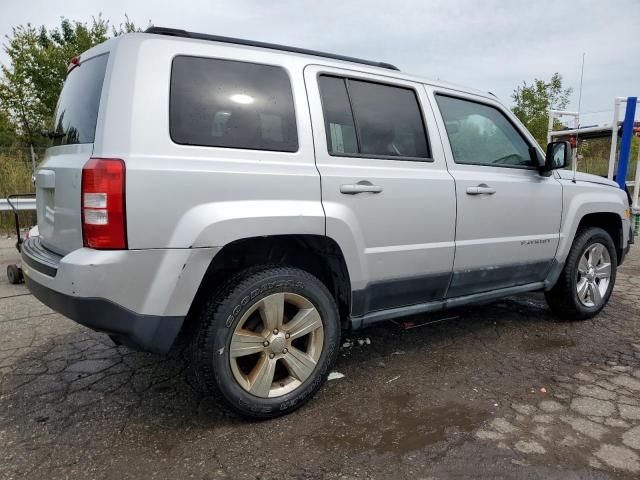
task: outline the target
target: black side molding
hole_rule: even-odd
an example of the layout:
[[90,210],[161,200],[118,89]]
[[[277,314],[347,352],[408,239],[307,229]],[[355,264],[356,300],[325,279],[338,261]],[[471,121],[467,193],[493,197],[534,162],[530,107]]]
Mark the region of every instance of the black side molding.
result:
[[369,326],[375,323],[392,319],[421,314],[446,310],[452,308],[493,301],[504,297],[534,291],[544,290],[545,282],[536,282],[534,283],[501,289],[487,292],[477,293],[469,295],[412,305],[371,312],[361,316],[350,318],[350,325],[351,329],[355,330]]
[[236,38],[206,34],[191,32],[185,30],[153,26],[144,31],[145,33],[212,41],[270,49],[327,58],[377,67],[394,70],[400,70],[395,66],[385,62],[378,62],[342,55],[323,52],[314,50],[282,45]]
[[402,279],[397,279],[369,284],[365,289],[352,292],[352,308],[351,315],[356,318],[371,312],[410,305],[420,304],[444,298],[452,276],[452,272],[441,272],[443,273],[432,274]]

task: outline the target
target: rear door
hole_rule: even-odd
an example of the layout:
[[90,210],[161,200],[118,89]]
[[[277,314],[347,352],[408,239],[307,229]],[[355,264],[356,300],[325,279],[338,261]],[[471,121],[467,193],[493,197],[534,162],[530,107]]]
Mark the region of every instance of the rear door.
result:
[[542,281],[546,278],[558,245],[562,208],[562,187],[553,175],[542,175],[532,163],[529,150],[533,144],[499,104],[490,100],[454,93],[436,92],[435,99],[441,114],[441,129],[450,149],[448,160],[449,170],[455,179],[458,204],[454,271],[447,297],[454,297]]
[[81,186],[82,168],[92,154],[99,108],[108,58],[108,53],[85,59],[81,57],[78,65],[69,72],[59,98],[51,129],[54,136],[52,148],[47,149],[42,165],[36,173],[37,215],[41,243],[47,248],[62,255],[83,246],[81,222]]
[[449,283],[453,261],[455,221],[455,194],[453,178],[447,173],[441,144],[428,135],[437,131],[432,112],[422,105],[427,105],[422,86],[412,82],[354,71],[309,65],[304,71],[312,119],[317,168],[321,176],[323,206],[326,212],[326,234],[337,241],[347,258],[353,291],[352,314],[356,316],[373,311],[422,303],[442,298]]

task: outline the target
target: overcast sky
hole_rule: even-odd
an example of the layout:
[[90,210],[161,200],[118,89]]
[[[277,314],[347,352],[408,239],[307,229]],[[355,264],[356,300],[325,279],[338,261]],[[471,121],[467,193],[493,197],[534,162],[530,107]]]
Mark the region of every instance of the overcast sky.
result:
[[[11,27],[29,22],[35,25],[57,26],[61,16],[75,20],[88,21],[100,12],[113,23],[121,23],[126,12],[136,24],[146,26],[149,20],[155,25],[284,44],[391,62],[404,71],[493,92],[507,104],[511,104],[510,94],[519,83],[537,78],[547,79],[555,72],[561,73],[567,86],[574,87],[570,108],[577,109],[582,52],[586,53],[582,110],[584,114],[582,124],[609,121],[614,96],[640,95],[640,0],[550,0],[501,1],[497,0],[353,0],[264,0],[239,0],[229,1],[205,0],[114,0],[104,1],[82,0],[0,0],[0,32],[3,37],[11,32]],[[6,55],[1,54],[0,61],[6,61]]]

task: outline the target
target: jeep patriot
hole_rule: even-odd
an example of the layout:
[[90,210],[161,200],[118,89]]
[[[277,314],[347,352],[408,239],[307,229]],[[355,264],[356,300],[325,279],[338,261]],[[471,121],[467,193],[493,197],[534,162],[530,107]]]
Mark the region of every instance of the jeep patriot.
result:
[[613,181],[565,169],[573,153],[568,142],[553,142],[543,152],[517,118],[491,94],[402,74],[392,65],[290,47],[153,27],[146,32],[118,36],[73,58],[59,99],[51,132],[52,142],[36,175],[38,232],[22,245],[23,270],[30,292],[51,308],[128,346],[152,352],[167,353],[180,333],[189,340],[195,374],[201,387],[244,416],[266,418],[288,413],[307,402],[325,381],[339,351],[341,332],[390,319],[476,303],[525,292],[544,291],[550,309],[562,320],[591,319],[606,305],[631,240],[629,198]]

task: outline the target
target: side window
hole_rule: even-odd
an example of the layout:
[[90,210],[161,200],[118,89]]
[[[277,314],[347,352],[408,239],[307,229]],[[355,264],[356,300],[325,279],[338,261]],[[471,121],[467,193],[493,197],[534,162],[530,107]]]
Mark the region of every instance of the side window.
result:
[[415,92],[411,89],[363,81],[322,75],[319,79],[329,153],[373,157],[426,158],[430,157],[424,124]]
[[455,163],[494,166],[532,167],[528,144],[522,136],[499,109],[479,103],[437,94],[437,102],[444,120]]
[[348,84],[361,142],[361,153],[365,154],[391,156],[420,157],[425,158],[429,157],[425,133],[425,129],[414,90],[349,79]]
[[335,77],[321,76],[319,80],[325,122],[325,126],[328,144],[329,153],[348,154],[357,154],[359,151],[354,122],[344,79]]
[[281,67],[235,61],[185,56],[178,56],[173,61],[171,76],[170,109],[170,132],[172,140],[179,144],[293,152],[298,151],[298,141],[291,84],[286,72]]

